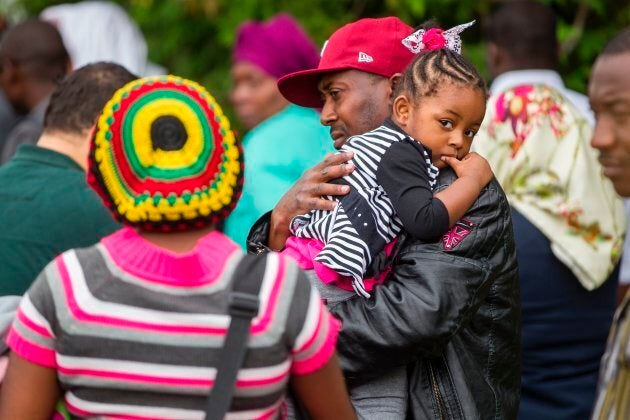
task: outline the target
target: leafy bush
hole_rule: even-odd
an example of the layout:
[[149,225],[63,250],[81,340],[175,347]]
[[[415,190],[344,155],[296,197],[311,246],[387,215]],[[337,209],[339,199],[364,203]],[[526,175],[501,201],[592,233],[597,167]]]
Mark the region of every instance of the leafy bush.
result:
[[[139,24],[147,39],[151,60],[168,68],[170,72],[199,81],[215,94],[220,102],[227,105],[227,97],[230,86],[229,72],[231,47],[238,24],[246,19],[265,19],[280,11],[288,12],[296,17],[319,45],[339,26],[362,17],[374,17],[396,15],[413,26],[428,18],[435,18],[447,28],[476,18],[479,23],[500,2],[488,0],[334,0],[312,0],[305,2],[282,0],[117,0]],[[630,7],[627,0],[546,0],[559,14],[559,36],[561,43],[561,73],[570,88],[584,92],[593,60],[606,41],[620,29],[630,24]],[[481,38],[481,25],[477,25],[464,33],[465,52],[484,75],[488,76],[484,61],[484,48]],[[9,0],[9,11],[23,10],[22,15],[37,15],[45,6],[67,2],[58,0]]]

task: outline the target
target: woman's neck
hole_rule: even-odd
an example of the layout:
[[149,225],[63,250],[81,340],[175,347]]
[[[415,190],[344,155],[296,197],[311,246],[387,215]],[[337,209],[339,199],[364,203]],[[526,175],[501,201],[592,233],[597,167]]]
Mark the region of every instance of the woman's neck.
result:
[[176,253],[185,253],[193,250],[199,240],[211,232],[215,230],[214,224],[201,229],[195,229],[186,231],[165,233],[157,232],[138,231],[138,233],[141,237],[159,247],[169,250]]

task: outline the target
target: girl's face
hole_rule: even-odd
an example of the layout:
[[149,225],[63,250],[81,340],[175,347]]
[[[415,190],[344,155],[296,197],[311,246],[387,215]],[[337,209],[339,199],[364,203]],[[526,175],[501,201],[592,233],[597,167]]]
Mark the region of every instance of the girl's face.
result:
[[449,83],[440,87],[436,95],[423,97],[416,101],[410,101],[406,93],[396,98],[394,105],[394,119],[408,134],[421,143],[432,150],[432,161],[437,168],[442,169],[447,165],[441,160],[441,156],[451,156],[461,159],[469,152],[472,141],[479,129],[484,117],[486,105],[486,99],[484,93],[479,89]]

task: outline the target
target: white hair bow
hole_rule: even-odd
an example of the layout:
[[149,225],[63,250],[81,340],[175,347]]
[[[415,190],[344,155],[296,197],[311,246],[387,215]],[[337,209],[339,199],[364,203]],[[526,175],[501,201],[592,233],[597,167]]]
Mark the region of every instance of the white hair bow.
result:
[[402,44],[409,49],[412,53],[417,54],[422,51],[438,49],[445,47],[457,53],[461,53],[461,46],[462,42],[459,34],[474,24],[475,20],[470,22],[456,26],[448,30],[444,31],[438,28],[431,28],[427,30],[421,29],[402,40]]

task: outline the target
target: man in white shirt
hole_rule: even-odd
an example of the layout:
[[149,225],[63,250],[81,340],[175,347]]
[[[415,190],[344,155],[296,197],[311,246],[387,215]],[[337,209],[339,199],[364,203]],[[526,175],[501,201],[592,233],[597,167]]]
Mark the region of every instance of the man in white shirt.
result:
[[556,17],[549,7],[536,2],[526,0],[509,2],[495,12],[485,27],[484,33],[487,44],[487,64],[493,79],[490,89],[492,95],[520,85],[529,84],[542,84],[552,87],[564,94],[572,104],[580,110],[592,127],[594,123],[594,118],[586,95],[576,92],[565,87],[563,80],[557,71],[559,46],[556,36]]
[[[583,287],[567,265],[554,255],[550,241],[537,226],[537,220],[530,220],[513,208],[512,215],[519,267],[519,277],[522,305],[522,382],[519,418],[526,419],[544,418],[565,419],[588,418],[594,399],[600,358],[604,351],[608,330],[614,309],[617,284],[617,270],[600,286],[591,292]],[[557,91],[576,107],[587,123],[594,124],[594,118],[586,96],[567,89],[557,71],[558,59],[558,43],[556,35],[556,16],[550,7],[532,0],[504,2],[484,23],[484,35],[487,42],[487,63],[493,78],[490,103],[500,94],[523,86],[522,93],[531,85],[545,85]],[[480,145],[484,141],[503,141],[482,128],[475,142]],[[489,106],[484,125],[497,118],[497,110]],[[530,110],[525,105],[522,109],[521,122],[531,118],[526,113]],[[549,142],[558,140],[550,137]]]

